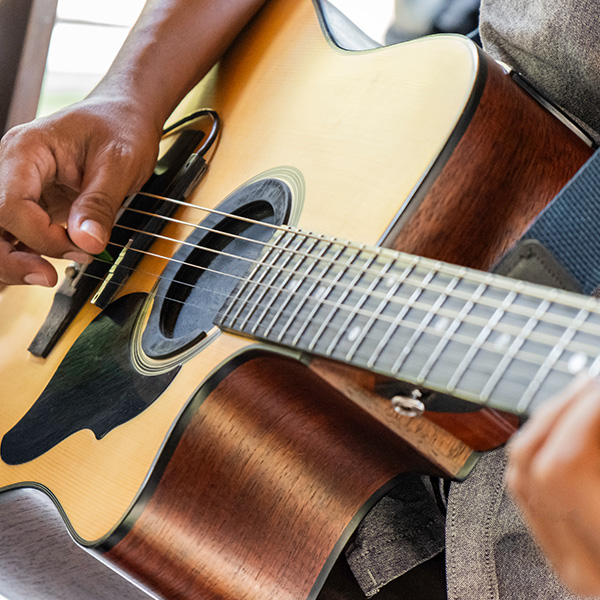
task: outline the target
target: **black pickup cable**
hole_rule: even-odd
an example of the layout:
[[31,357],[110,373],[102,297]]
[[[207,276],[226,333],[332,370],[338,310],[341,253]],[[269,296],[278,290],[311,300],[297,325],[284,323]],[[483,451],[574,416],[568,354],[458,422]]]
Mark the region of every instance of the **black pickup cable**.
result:
[[176,122],[164,128],[162,134],[163,139],[175,133],[189,123],[204,117],[210,117],[213,122],[213,126],[201,148],[199,148],[196,152],[204,156],[212,146],[218,137],[220,130],[220,118],[217,112],[212,109],[199,109],[187,115]]

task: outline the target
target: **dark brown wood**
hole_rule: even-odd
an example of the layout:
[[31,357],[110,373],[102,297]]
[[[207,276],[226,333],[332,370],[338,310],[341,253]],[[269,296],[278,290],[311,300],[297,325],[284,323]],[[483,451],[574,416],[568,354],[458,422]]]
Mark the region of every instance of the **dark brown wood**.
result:
[[[486,64],[487,76],[481,98],[467,129],[416,210],[387,244],[398,250],[488,271],[522,235],[538,215],[592,154],[591,148],[515,83],[498,64],[481,54]],[[484,409],[470,413],[426,413],[424,418],[429,419],[477,451],[490,450],[506,442],[518,426],[518,420],[512,415]],[[366,375],[362,385],[369,390],[369,380]]]
[[393,410],[390,400],[377,393],[376,389],[385,380],[368,372],[343,364],[315,357],[309,367],[323,379],[391,431],[395,433],[442,471],[446,477],[454,478],[462,475],[469,460],[472,456],[473,450],[457,437],[448,432],[443,426],[439,427],[425,418],[412,418],[401,416]]
[[466,444],[471,449],[478,452],[489,451],[502,445],[513,435],[520,425],[518,417],[492,409],[483,409],[472,412],[460,413],[425,412],[424,418],[438,425]]
[[487,62],[487,78],[481,99],[465,132],[439,175],[414,213],[390,245],[399,250],[485,270],[490,269],[527,228],[540,212],[592,154],[592,149],[525,92],[490,58]]
[[368,500],[398,474],[409,471],[440,473],[408,446],[325,383],[301,363],[277,356],[262,356],[244,363],[224,379],[200,406],[182,436],[157,487],[127,536],[103,556],[153,591],[170,600],[183,599],[281,600],[306,598],[337,544],[338,553],[349,533],[348,526]]
[[432,463],[437,465],[449,478],[462,478],[468,474],[467,464],[471,461],[473,451],[482,452],[496,448],[506,442],[519,427],[519,419],[513,415],[489,409],[484,409],[463,413],[441,413],[426,411],[421,417],[406,417],[398,415],[394,410],[389,399],[379,395],[376,390],[387,380],[356,368],[315,357],[310,364],[310,368],[368,413],[398,435]]

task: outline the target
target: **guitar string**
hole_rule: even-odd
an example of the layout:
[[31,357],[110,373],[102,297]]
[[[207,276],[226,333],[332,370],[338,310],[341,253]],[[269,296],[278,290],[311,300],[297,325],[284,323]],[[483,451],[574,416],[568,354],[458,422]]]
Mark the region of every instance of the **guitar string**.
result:
[[[251,265],[258,264],[256,260],[216,250],[212,248],[195,245],[188,242],[158,234],[150,234],[144,231],[126,226],[120,225],[116,225],[136,233],[146,235],[153,235],[157,238],[176,243],[185,245],[215,254],[220,254],[236,260],[245,261]],[[281,250],[281,245],[265,243],[238,235],[180,220],[166,217],[167,220],[190,227],[223,235],[235,239],[240,239],[273,249]],[[549,312],[544,318],[539,321],[561,326],[565,326],[565,320]],[[486,306],[492,308],[498,308],[502,303],[502,301],[494,301],[485,297],[478,300],[478,305]],[[516,305],[514,305],[505,311],[508,314],[514,314],[525,317],[529,314],[525,309]],[[315,256],[309,252],[302,252],[295,250],[285,249],[285,255],[290,254],[314,260]],[[464,300],[468,300],[470,296],[468,293],[460,290],[455,290],[452,295],[453,298]],[[593,323],[586,323],[587,328],[585,332],[600,335],[600,326],[595,327]],[[282,273],[298,274],[296,270],[284,267],[272,266],[272,270],[278,270]],[[441,292],[446,288],[435,283],[429,283],[428,290],[436,292]],[[346,264],[335,260],[324,257],[319,257],[319,262],[326,262],[337,266]],[[422,277],[411,275],[406,281],[409,285],[422,280]],[[369,296],[384,299],[384,294],[378,291],[372,291]],[[256,224],[270,226],[276,228],[278,227],[271,224],[265,224],[261,222],[248,219],[244,217],[243,220],[252,222]],[[354,270],[358,270],[362,275],[368,272],[359,266],[350,265]],[[159,218],[164,217],[136,209],[131,210]],[[177,261],[192,267],[197,269],[197,265],[183,261]],[[346,247],[346,244],[337,240],[328,240],[334,244],[340,244]],[[328,241],[321,236],[313,236],[313,239],[320,241]],[[300,236],[308,237],[303,231],[291,232]],[[321,283],[324,285],[331,283],[328,280],[319,278]],[[366,292],[366,289],[356,288],[356,292]],[[401,306],[403,305],[392,298],[390,301]],[[554,299],[555,304],[566,304]],[[399,260],[399,266],[410,266],[410,261],[408,265],[403,265]],[[469,281],[462,275],[462,281]],[[360,249],[364,251],[369,249],[363,247]],[[230,215],[234,219],[238,215]],[[315,278],[315,276],[309,275],[309,277]],[[168,257],[161,257],[168,260]],[[517,282],[514,286],[518,286]]]
[[[527,363],[531,365],[535,368],[540,368],[543,364],[539,355],[520,350],[514,358],[518,360],[522,363]],[[552,369],[572,377],[573,375],[568,368],[568,364],[560,358]],[[479,348],[501,356],[504,355],[495,346],[493,342],[484,342]],[[462,334],[456,334],[452,337],[454,341],[470,346],[473,342],[473,338]],[[441,340],[443,336],[435,327],[424,327],[421,332],[434,336],[436,340]],[[424,360],[428,355],[427,351],[418,346],[410,353],[414,357],[422,357]],[[482,404],[470,390],[462,389],[460,385],[456,385],[454,389],[456,391],[471,394],[473,400]],[[400,325],[403,327],[410,330],[417,330],[420,326],[416,323],[405,322]],[[155,298],[165,298],[177,304],[185,305],[187,302],[164,296],[156,295]],[[477,373],[487,379],[491,373],[487,373],[480,367]],[[87,277],[99,280],[104,279],[87,273]],[[367,341],[375,335],[369,332],[364,340]],[[371,314],[366,311],[359,311],[367,315]],[[402,372],[397,375],[406,376]],[[390,322],[386,317],[383,321]],[[220,295],[228,296],[225,293]],[[523,390],[527,386],[522,386]]]
[[[128,251],[134,251],[175,263],[233,278],[246,283],[256,283],[249,279],[213,269],[150,252],[142,251],[131,247]],[[254,266],[257,261],[206,247],[196,245],[185,242],[180,242],[191,247],[217,255],[247,262]],[[165,240],[179,243],[179,240],[158,234],[151,234],[128,226],[117,225],[116,227]],[[553,346],[553,338],[544,333],[534,332],[531,340]],[[505,323],[493,331],[515,335],[519,333],[521,328]],[[268,269],[278,274],[285,273],[292,275],[299,275],[298,270],[271,265]],[[312,279],[325,286],[330,285],[332,281],[312,274],[304,279]],[[454,290],[452,294],[447,296],[454,299],[469,300],[470,296],[467,292],[459,293]],[[417,282],[421,283],[423,278],[419,277],[407,277],[401,283],[418,286]],[[484,325],[488,322],[480,317],[472,316],[466,321],[475,325]],[[428,291],[444,293],[445,287],[429,283],[427,287]],[[451,309],[443,308],[438,312],[442,316],[453,318],[457,315]],[[369,293],[370,298],[385,300],[385,294],[373,291]],[[496,309],[502,304],[496,304],[491,301],[487,303],[478,301],[476,304]],[[404,301],[390,297],[389,304],[396,305],[400,308],[404,306]],[[427,309],[429,305],[419,302],[413,306],[418,309]],[[367,289],[355,287],[352,293],[366,293]],[[524,309],[520,312],[513,310],[512,312],[521,316],[528,316]],[[290,295],[290,290],[281,290],[280,286],[269,286],[273,289],[280,290]],[[190,287],[198,287],[193,284],[177,281],[178,285],[186,285]],[[346,288],[342,281],[333,284],[339,288]],[[160,274],[145,273],[159,279],[163,278]],[[565,326],[563,322],[553,323],[561,326]],[[264,283],[258,283],[259,287],[265,287]],[[506,309],[506,314],[511,314],[510,309]],[[591,344],[585,351],[590,352]],[[122,248],[126,246],[111,244]],[[368,272],[362,269],[362,275]],[[596,332],[600,335],[600,326]],[[240,239],[248,239],[236,235]],[[220,233],[217,229],[214,233]],[[280,249],[277,245],[273,247]]]
[[[318,234],[286,225],[277,225],[214,209],[188,203],[184,201],[139,191],[140,195],[213,214],[291,234],[304,236],[305,238],[335,244],[362,252],[371,252],[377,256],[394,256],[399,266],[410,266],[416,258],[421,267],[431,270],[441,267],[440,272],[449,276],[454,275],[472,283],[489,283],[489,278],[494,278],[493,286],[498,290],[515,291],[521,292],[522,282],[499,276],[486,272],[450,264],[440,260],[418,257],[406,253],[377,246],[372,246]],[[581,301],[573,301],[573,296],[577,299],[577,294],[570,294],[559,299],[553,297],[554,290],[546,291],[543,286],[538,286],[541,290],[527,289],[527,296],[551,301],[569,307],[581,308]],[[209,231],[227,234],[217,229],[200,227],[197,223],[175,220],[180,224],[194,228],[203,228]],[[295,252],[300,255],[309,258],[315,258],[310,253]],[[169,220],[173,218],[151,213],[146,214]],[[322,260],[336,263],[332,259],[324,258]],[[349,268],[361,270],[359,266]],[[264,246],[265,242],[255,242]],[[181,244],[181,240],[173,240]],[[588,296],[585,301],[592,300]],[[498,306],[492,303],[488,306]],[[523,312],[523,317],[529,313]]]
[[[521,351],[517,358],[537,366],[541,366],[540,355]],[[503,353],[493,342],[486,342],[481,345],[481,349],[487,350],[502,357]],[[469,345],[473,343],[475,339],[463,334],[454,335],[454,341]],[[210,271],[216,274],[235,278],[241,281],[248,281],[247,279],[226,273],[194,265],[197,268]],[[443,333],[433,327],[426,327],[423,331],[440,339],[443,337]],[[442,309],[437,313],[448,318],[454,318],[459,314],[449,309]],[[568,361],[558,360],[557,370],[568,372]],[[392,324],[393,318],[383,315],[375,315],[377,321]],[[474,318],[463,320],[479,326],[488,322],[484,319]],[[419,329],[419,324],[407,322],[403,322],[399,326],[414,330]],[[587,347],[580,343],[576,350],[590,353],[596,348],[591,346]],[[364,310],[353,311],[358,315],[371,318],[375,316],[370,311]],[[198,289],[212,290],[177,280],[176,284]],[[168,257],[134,249],[132,250],[169,261]],[[157,278],[163,278],[155,274],[127,267],[122,267],[128,270],[139,272]],[[412,308],[428,309],[431,305],[414,302]],[[277,286],[266,284],[262,285],[278,292],[289,292]],[[187,302],[165,296],[161,297],[183,305]],[[325,304],[333,308],[337,306],[334,301],[321,301],[321,304]],[[102,278],[85,273],[81,275],[101,280]],[[556,345],[553,340],[546,344],[550,349]],[[342,306],[343,310],[353,312],[352,307]],[[502,333],[507,328],[501,329],[496,328],[493,330]],[[315,303],[319,300],[313,298],[307,298]],[[224,297],[229,297],[229,294],[218,293]],[[514,328],[516,333],[521,330],[518,328]],[[369,339],[366,335],[365,342]],[[189,307],[194,305],[187,303]],[[288,315],[284,311],[283,316]]]
[[[283,249],[280,245],[264,242],[232,233],[169,217],[154,214],[150,212],[137,209],[125,208],[133,212],[162,219],[199,230],[215,233],[234,239],[242,240],[259,245],[263,248],[282,250],[285,254],[315,260],[315,254],[287,248]],[[117,224],[116,226],[139,234],[153,236],[158,239],[176,243],[215,254],[246,262],[250,265],[256,265],[258,260],[236,255],[191,243],[159,234],[151,234],[145,231],[131,227]],[[284,230],[303,237],[346,247],[352,247],[347,243],[331,238],[326,238],[308,233],[301,230]],[[363,274],[367,274],[369,270],[352,264],[348,265],[340,261],[319,255],[318,260],[320,264],[324,262]],[[491,299],[483,298],[480,305],[496,308],[503,303],[501,301],[496,303]],[[273,265],[270,267],[282,273],[297,274],[297,270]],[[469,299],[469,293],[459,290],[451,297],[459,299]],[[510,309],[512,313],[527,317],[527,311],[516,306]],[[427,288],[432,291],[443,291],[446,287],[432,282]],[[422,277],[411,275],[403,283],[421,282]],[[270,224],[243,218],[244,221],[249,221],[255,224],[278,228]],[[367,247],[363,247],[359,250],[365,252],[372,251],[374,255],[381,256],[375,250]],[[376,298],[383,298],[385,295],[378,291],[374,291],[370,295]],[[403,265],[401,261],[397,261],[400,267],[412,266],[410,261]],[[358,287],[354,291],[366,293],[366,289]],[[326,286],[331,281],[319,278]],[[183,264],[194,267],[194,263],[187,263],[184,260]],[[556,321],[556,324],[562,325],[562,321]],[[230,218],[238,218],[233,213]],[[598,332],[600,336],[600,326],[598,326]],[[317,278],[310,274],[308,277]],[[462,281],[469,281],[463,277]],[[391,302],[394,302],[394,298],[390,298]],[[549,322],[555,323],[551,318]]]

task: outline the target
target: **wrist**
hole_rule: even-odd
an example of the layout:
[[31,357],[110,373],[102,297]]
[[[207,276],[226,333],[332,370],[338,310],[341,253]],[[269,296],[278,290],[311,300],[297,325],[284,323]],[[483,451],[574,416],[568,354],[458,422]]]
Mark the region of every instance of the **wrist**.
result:
[[87,96],[83,102],[96,107],[102,112],[110,111],[115,118],[133,125],[148,128],[160,139],[164,124],[171,112],[171,103],[156,94],[149,92],[144,88],[139,89],[130,78],[110,77],[106,76]]

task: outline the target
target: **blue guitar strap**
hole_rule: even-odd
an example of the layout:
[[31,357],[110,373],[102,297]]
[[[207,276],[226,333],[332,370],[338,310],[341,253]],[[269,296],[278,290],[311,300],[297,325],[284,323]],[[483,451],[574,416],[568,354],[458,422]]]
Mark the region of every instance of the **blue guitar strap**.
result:
[[600,151],[596,151],[578,172],[542,212],[520,241],[498,265],[496,271],[503,274],[587,294],[594,292],[600,283]]

